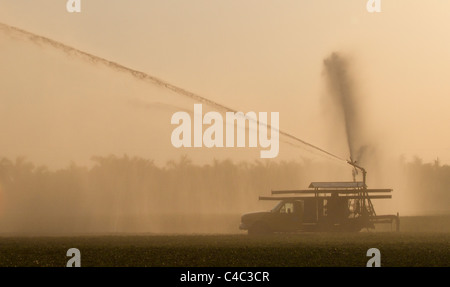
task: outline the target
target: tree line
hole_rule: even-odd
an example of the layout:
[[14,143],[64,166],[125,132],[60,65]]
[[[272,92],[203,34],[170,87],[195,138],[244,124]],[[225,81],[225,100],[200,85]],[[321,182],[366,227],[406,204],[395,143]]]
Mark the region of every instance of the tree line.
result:
[[[271,189],[304,189],[324,167],[310,162],[282,161],[283,162],[261,161],[235,163],[230,160],[213,160],[210,164],[198,165],[185,156],[176,161],[169,161],[163,166],[157,166],[152,160],[136,157],[110,155],[112,156],[91,158],[94,164],[90,167],[73,164],[59,170],[50,170],[44,166],[38,166],[24,158],[10,159],[0,158],[0,232],[7,230],[17,231],[51,226],[63,231],[76,225],[81,231],[87,225],[98,225],[112,230],[114,225],[123,218],[145,218],[175,214],[236,214],[261,208],[257,199],[259,195],[268,195]],[[404,176],[406,193],[414,198],[425,211],[436,210],[449,213],[450,209],[450,166],[438,163],[424,163],[417,159],[411,162],[402,161],[401,165]]]

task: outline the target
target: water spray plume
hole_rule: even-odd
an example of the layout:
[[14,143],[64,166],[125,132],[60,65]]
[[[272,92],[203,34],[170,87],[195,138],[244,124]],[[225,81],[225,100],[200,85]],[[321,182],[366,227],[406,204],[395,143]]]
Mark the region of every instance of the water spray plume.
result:
[[366,151],[366,147],[361,144],[363,136],[358,106],[357,98],[354,92],[354,86],[350,75],[348,59],[337,53],[333,53],[324,60],[324,68],[328,83],[329,92],[328,95],[332,102],[333,108],[337,108],[340,115],[343,121],[346,135],[346,139],[350,155],[349,164],[355,163],[361,161],[363,155]]
[[[43,44],[64,52],[70,56],[74,56],[93,64],[101,64],[111,69],[128,74],[137,79],[151,83],[174,92],[177,94],[190,98],[195,101],[220,109],[221,111],[238,113],[238,111],[229,107],[189,91],[165,81],[143,72],[129,68],[123,65],[83,51],[62,43],[43,36],[40,36],[35,34],[6,24],[0,23],[0,29],[7,33],[13,33],[22,36],[36,44]],[[283,131],[279,130],[279,134],[320,152],[334,159],[345,162],[346,160],[325,150],[307,142],[295,136]],[[272,129],[271,125],[265,124],[268,128]]]

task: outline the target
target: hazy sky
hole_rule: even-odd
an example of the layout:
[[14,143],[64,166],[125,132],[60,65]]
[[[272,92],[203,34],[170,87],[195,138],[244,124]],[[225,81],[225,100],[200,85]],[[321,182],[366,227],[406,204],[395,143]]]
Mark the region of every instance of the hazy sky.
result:
[[[336,50],[350,57],[357,92],[363,100],[364,112],[368,133],[390,156],[417,155],[429,162],[438,156],[443,163],[450,163],[450,85],[447,77],[450,70],[450,2],[439,0],[382,0],[382,13],[367,13],[365,0],[246,1],[176,0],[145,1],[105,0],[82,0],[82,13],[67,14],[64,1],[0,0],[0,22],[42,35],[161,78],[189,90],[242,111],[280,111],[280,128],[343,157],[348,157],[348,151],[333,143],[328,134],[330,127],[324,119],[326,112],[320,102],[326,90],[323,75],[323,60]],[[146,147],[159,123],[170,124],[170,118],[151,110],[153,117],[147,126],[146,109],[137,111],[129,106],[146,100],[146,93],[152,94],[152,103],[162,96],[167,103],[192,108],[193,102],[170,96],[164,91],[123,77],[116,73],[77,62],[65,56],[7,37],[0,30],[0,77],[1,122],[2,141],[0,154],[10,157],[25,155],[42,163],[58,165],[85,159],[94,154],[123,152],[151,157]],[[170,136],[163,132],[158,147],[171,155]],[[87,113],[95,120],[81,125],[77,118]]]

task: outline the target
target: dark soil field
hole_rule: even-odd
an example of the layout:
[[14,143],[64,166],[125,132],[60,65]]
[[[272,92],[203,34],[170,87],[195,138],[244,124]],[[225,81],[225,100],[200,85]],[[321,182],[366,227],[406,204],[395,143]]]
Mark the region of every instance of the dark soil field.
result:
[[[366,253],[369,248],[378,248],[381,253],[381,266],[450,266],[450,234],[442,224],[436,224],[431,232],[430,218],[416,218],[403,221],[406,231],[396,232],[325,233],[279,234],[254,238],[245,234],[217,235],[122,235],[43,237],[16,237],[6,236],[0,237],[0,266],[47,266],[64,267],[68,259],[65,254],[69,248],[78,248],[81,253],[81,266],[131,266],[212,267],[276,267],[321,266],[364,267],[368,259]],[[426,231],[418,232],[411,232],[414,222],[420,223]]]
[[364,266],[369,258],[366,255],[367,250],[374,247],[380,249],[382,266],[450,266],[450,234],[446,233],[360,233],[356,234],[295,234],[260,237],[251,237],[241,235],[141,236],[122,236],[30,238],[0,238],[0,266],[65,266],[68,259],[65,254],[69,248],[76,247],[81,251],[81,266],[130,266],[221,267],[246,267],[325,266]]

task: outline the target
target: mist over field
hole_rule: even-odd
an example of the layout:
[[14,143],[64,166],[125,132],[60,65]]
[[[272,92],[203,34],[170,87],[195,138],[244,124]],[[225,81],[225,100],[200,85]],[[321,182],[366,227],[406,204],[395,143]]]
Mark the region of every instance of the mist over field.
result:
[[[259,29],[257,24],[245,26],[248,14],[211,24],[231,40],[226,42],[199,23],[188,23],[203,32],[195,35],[166,25],[181,35],[152,30],[143,38],[137,29],[130,29],[130,39],[118,42],[119,36],[112,36],[116,45],[96,46],[90,37],[72,38],[58,30],[42,34],[40,29],[17,29],[7,23],[0,25],[0,234],[53,234],[131,232],[177,233],[238,233],[239,215],[247,212],[270,209],[275,203],[258,201],[258,195],[268,195],[272,189],[304,189],[313,181],[349,181],[362,179],[345,161],[354,160],[368,170],[367,182],[370,188],[393,188],[393,200],[374,201],[377,214],[424,215],[448,215],[450,211],[450,161],[448,155],[448,86],[444,84],[448,67],[448,43],[427,34],[426,41],[433,51],[408,43],[418,35],[403,33],[403,27],[369,22],[360,16],[350,17],[341,38],[322,46],[323,35],[331,29],[320,20],[315,33],[305,30],[303,34],[310,42],[286,32],[293,23],[300,26],[297,15],[290,14],[275,24],[282,28]],[[197,103],[203,103],[203,112],[216,111],[224,114],[228,111],[280,112],[280,153],[276,159],[260,159],[261,148],[174,148],[170,140],[174,126],[170,121],[174,112],[185,111],[194,116],[192,106]],[[407,49],[374,48],[376,41],[391,37],[396,48],[397,35],[404,35]],[[436,19],[426,30],[448,32]],[[374,33],[377,24],[389,26],[387,35]],[[211,39],[209,50],[196,43]],[[417,23],[412,16],[401,23]],[[393,23],[393,18],[387,13],[386,23]],[[362,25],[369,30],[359,30]]]
[[[109,156],[93,158],[94,166],[89,168],[73,164],[65,168],[52,171],[42,166],[36,166],[23,158],[12,161],[5,158],[0,160],[1,203],[0,226],[2,233],[44,234],[133,232],[196,233],[238,233],[239,215],[245,212],[271,208],[274,202],[260,203],[257,199],[259,195],[267,195],[271,189],[293,189],[307,186],[312,175],[317,174],[326,167],[309,162],[301,163],[296,162],[264,163],[259,161],[234,163],[228,160],[222,161],[215,160],[210,164],[201,166],[194,164],[186,157],[168,163],[163,167],[156,166],[153,161],[139,158]],[[408,191],[410,205],[416,208],[410,215],[447,215],[450,197],[447,191],[450,187],[450,167],[433,164],[423,164],[418,160],[410,163],[398,162],[406,181],[401,188]],[[397,206],[389,205],[391,210]],[[373,203],[378,207],[378,200]]]

